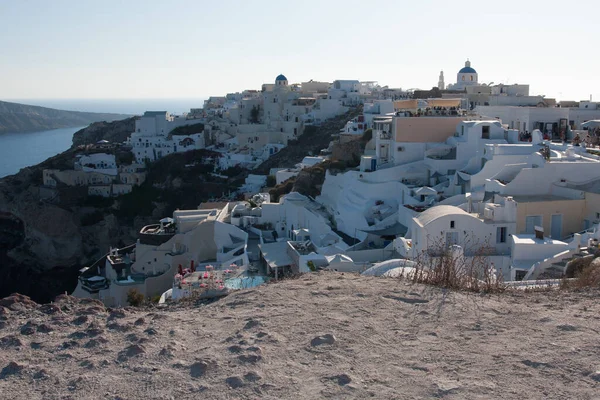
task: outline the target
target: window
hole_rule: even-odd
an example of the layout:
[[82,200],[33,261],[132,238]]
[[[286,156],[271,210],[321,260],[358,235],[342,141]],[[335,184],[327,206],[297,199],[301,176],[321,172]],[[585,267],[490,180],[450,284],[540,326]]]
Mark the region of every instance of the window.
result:
[[450,229],[454,229],[455,227],[455,221],[450,221]]
[[474,80],[472,75],[471,77],[470,75],[470,80],[473,81]]
[[507,228],[505,227],[498,227],[497,230],[496,239],[496,243],[506,243],[507,235]]
[[462,81],[465,81],[465,76],[462,76]]
[[482,126],[482,139],[490,139],[490,126],[488,125],[484,126]]

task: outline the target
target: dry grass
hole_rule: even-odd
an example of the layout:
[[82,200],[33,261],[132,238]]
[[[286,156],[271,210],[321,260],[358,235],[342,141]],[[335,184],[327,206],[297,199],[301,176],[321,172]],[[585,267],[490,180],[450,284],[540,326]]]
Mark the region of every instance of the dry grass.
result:
[[442,249],[437,256],[431,256],[428,252],[424,252],[417,257],[417,265],[416,270],[412,277],[413,283],[421,283],[451,289],[464,291],[494,293],[501,292],[506,289],[501,272],[496,270],[486,253],[489,246],[483,245],[474,245],[472,251],[467,249],[466,253],[472,256],[466,256],[462,254],[454,253],[449,249],[444,249],[443,244],[436,244],[430,249]]

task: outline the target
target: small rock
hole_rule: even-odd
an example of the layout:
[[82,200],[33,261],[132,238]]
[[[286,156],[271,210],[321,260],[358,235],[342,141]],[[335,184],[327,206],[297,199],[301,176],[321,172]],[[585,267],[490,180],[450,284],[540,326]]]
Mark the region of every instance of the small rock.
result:
[[169,348],[165,347],[166,348],[162,348],[158,355],[162,357],[166,357],[170,358],[174,357],[173,350]]
[[334,335],[330,334],[326,334],[324,335],[318,336],[312,339],[311,342],[311,346],[319,346],[324,344],[328,344],[331,345],[335,343],[336,339]]
[[85,331],[88,336],[93,337],[101,335],[105,332],[103,329],[99,328],[89,328]]
[[261,323],[260,322],[256,320],[250,319],[246,324],[244,327],[245,330],[248,330],[261,325]]
[[247,351],[254,352],[260,354],[262,354],[262,349],[260,347],[256,346],[251,346],[247,348]]
[[24,345],[22,341],[17,337],[12,335],[11,335],[0,338],[0,347],[4,348],[13,347],[21,347]]
[[80,315],[96,315],[103,314],[107,311],[106,310],[103,306],[91,306],[93,307],[88,307],[78,311],[79,316]]
[[81,366],[88,369],[95,369],[95,365],[92,361],[86,360],[85,360],[81,362],[80,365]]
[[190,376],[193,378],[198,378],[202,376],[208,371],[209,365],[206,361],[200,361],[196,362],[190,366]]
[[48,379],[49,377],[49,376],[48,372],[44,369],[40,369],[34,373],[33,378],[37,380],[44,379]]
[[145,347],[139,344],[133,344],[124,349],[119,355],[119,359],[122,359],[134,357],[142,354],[146,353]]
[[348,384],[352,382],[352,379],[346,374],[341,374],[336,376],[328,377],[328,379],[329,379],[336,382],[338,385],[343,386]]
[[589,375],[591,379],[592,379],[597,382],[600,382],[600,370],[597,371]]
[[0,378],[3,378],[7,376],[12,375],[19,374],[24,368],[25,367],[13,361],[11,361],[8,365],[4,367],[0,373]]
[[137,319],[134,323],[135,326],[140,326],[145,324],[145,319],[141,317]]
[[51,315],[58,314],[62,314],[62,311],[60,307],[54,304],[45,304],[40,307],[40,311],[46,314]]
[[87,333],[82,331],[77,331],[72,333],[68,336],[69,338],[79,340],[84,338],[87,337]]
[[241,387],[244,386],[244,382],[243,381],[240,377],[234,376],[230,377],[229,377],[225,380],[227,385],[231,388],[236,389]]
[[3,306],[0,306],[0,316],[7,316],[11,314],[11,311],[7,308]]
[[576,331],[577,329],[578,328],[574,326],[569,324],[562,324],[564,325],[559,325],[556,327],[560,330],[565,331]]
[[257,363],[257,362],[262,360],[262,356],[258,355],[240,355],[236,358],[238,358],[238,360],[244,363]]
[[156,335],[158,333],[156,329],[152,327],[150,327],[143,331],[147,334],[150,335]]
[[127,332],[132,330],[133,329],[131,325],[129,324],[119,324],[115,322],[108,324],[107,327],[108,329],[115,330],[121,332]]
[[232,353],[239,353],[243,350],[242,349],[241,347],[237,345],[233,345],[233,346],[228,347],[228,351]]
[[132,342],[136,342],[140,339],[139,338],[136,333],[130,333],[132,334],[128,334],[126,337],[127,340]]
[[66,341],[62,343],[61,347],[63,348],[61,349],[67,349],[75,347],[78,347],[79,345],[80,344],[73,340],[69,340],[71,341]]
[[244,379],[247,381],[252,382],[256,382],[262,379],[262,375],[261,377],[257,372],[251,371],[244,375]]
[[31,335],[35,333],[36,331],[37,325],[30,321],[28,321],[21,329],[20,331],[22,335]]
[[83,315],[76,318],[72,321],[72,324],[77,325],[81,325],[88,322],[89,318],[88,316],[84,315]]
[[86,348],[94,348],[102,344],[104,344],[108,342],[108,340],[101,336],[94,339],[90,339],[84,346]]
[[108,319],[109,321],[114,319],[121,318],[125,318],[126,316],[126,314],[124,310],[122,309],[110,309],[110,313]]
[[42,324],[37,327],[37,332],[44,333],[49,333],[53,331],[54,330],[50,325],[46,324]]

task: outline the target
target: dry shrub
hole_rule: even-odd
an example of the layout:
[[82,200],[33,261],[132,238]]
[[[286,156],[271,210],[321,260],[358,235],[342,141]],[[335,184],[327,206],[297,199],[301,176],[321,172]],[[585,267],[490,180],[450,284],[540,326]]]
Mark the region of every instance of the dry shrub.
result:
[[500,292],[506,289],[501,272],[494,268],[488,256],[490,247],[483,245],[470,247],[474,250],[466,250],[461,254],[454,253],[441,244],[428,247],[430,248],[418,256],[416,260],[417,264],[415,273],[412,277],[413,282],[420,283],[458,290],[463,290],[475,292]]
[[132,306],[136,307],[142,305],[145,299],[143,294],[136,289],[132,289],[127,292],[127,302]]
[[572,260],[567,263],[565,273],[566,278],[574,278],[581,274],[583,271],[589,267],[592,261],[593,257],[583,257],[577,258]]
[[600,287],[600,263],[590,263],[587,267],[583,269],[576,275],[574,280],[570,281],[570,286],[574,288],[596,288]]

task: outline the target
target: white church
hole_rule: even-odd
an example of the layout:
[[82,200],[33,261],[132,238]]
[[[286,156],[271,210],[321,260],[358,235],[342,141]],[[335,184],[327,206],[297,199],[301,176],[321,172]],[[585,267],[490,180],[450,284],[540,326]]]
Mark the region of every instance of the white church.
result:
[[[469,86],[474,86],[478,85],[478,74],[476,70],[471,67],[471,62],[467,59],[465,66],[458,71],[457,76],[457,80],[455,84],[448,84],[447,90],[461,91],[465,90]],[[444,81],[443,80],[443,72],[442,70],[438,86],[443,86],[439,89],[443,90]]]

